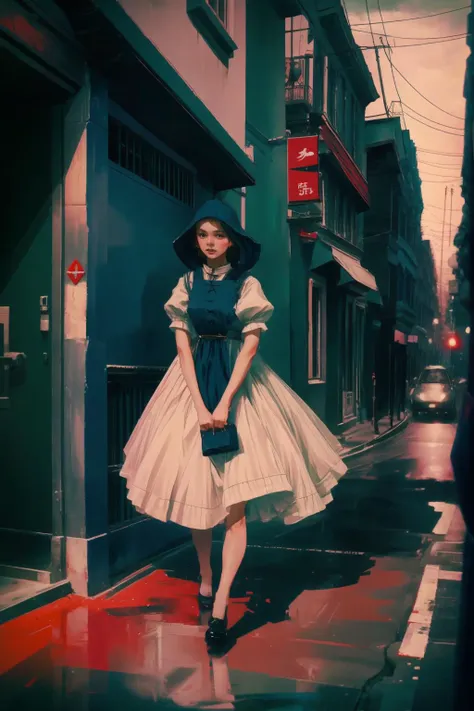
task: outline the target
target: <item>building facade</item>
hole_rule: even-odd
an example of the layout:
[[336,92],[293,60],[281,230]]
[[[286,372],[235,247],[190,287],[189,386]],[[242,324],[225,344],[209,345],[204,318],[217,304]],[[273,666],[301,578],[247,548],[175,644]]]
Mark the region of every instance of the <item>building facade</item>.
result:
[[[249,232],[262,243],[262,258],[255,271],[276,311],[262,345],[263,356],[336,433],[363,416],[364,325],[369,307],[380,300],[374,276],[363,267],[363,214],[370,206],[365,164],[364,111],[377,94],[365,61],[355,44],[339,0],[171,0],[139,2],[132,0],[12,1],[1,19],[3,73],[1,88],[9,109],[2,113],[3,131],[9,138],[4,156],[9,173],[6,240],[0,246],[0,356],[8,377],[0,380],[0,442],[3,493],[0,505],[0,568],[5,574],[43,581],[50,596],[69,586],[80,595],[95,595],[140,566],[146,559],[187,539],[186,530],[138,515],[126,500],[125,481],[119,477],[125,441],[176,352],[162,306],[183,270],[172,249],[172,240],[189,221],[197,205],[216,194],[235,206]],[[321,199],[302,205],[287,204],[287,131],[293,136],[319,135],[318,168],[321,174]]]
[[[246,1],[172,0],[160,3],[95,0],[11,3],[1,19],[2,60],[8,69],[2,80],[2,94],[10,110],[2,113],[3,133],[9,137],[10,206],[6,216],[9,238],[2,246],[0,300],[3,341],[1,356],[11,377],[1,383],[2,498],[0,528],[0,564],[6,574],[35,577],[46,584],[66,580],[78,594],[95,594],[138,566],[140,561],[188,537],[186,530],[138,516],[127,503],[124,483],[119,476],[123,447],[138,416],[175,355],[173,337],[162,308],[183,269],[175,257],[171,241],[189,221],[197,204],[218,193],[240,210],[242,189],[255,183],[254,164],[246,152]],[[25,152],[20,165],[17,150]]]
[[417,256],[421,243],[421,215],[423,208],[415,148],[408,131],[402,130],[399,117],[366,121],[367,163],[367,174],[372,204],[370,210],[366,213],[364,222],[365,264],[375,275],[380,286],[383,303],[379,316],[380,327],[373,368],[376,378],[377,416],[400,414],[405,406],[407,383],[417,373],[418,361],[417,353],[418,343],[416,300],[419,263]]
[[293,137],[319,135],[320,201],[289,205],[291,260],[291,311],[292,385],[334,432],[340,433],[358,419],[364,419],[364,337],[367,302],[379,300],[376,282],[372,274],[361,266],[363,251],[363,214],[369,207],[369,192],[365,172],[364,118],[366,106],[378,97],[371,75],[361,53],[355,43],[339,0],[327,2],[298,2],[286,24],[286,83],[287,127]]
[[438,289],[435,264],[431,243],[428,239],[422,239],[416,252],[418,267],[418,278],[416,282],[415,301],[415,311],[416,319],[415,334],[417,338],[412,367],[412,374],[417,375],[424,366],[440,362],[439,324],[440,320],[440,313],[438,297]]

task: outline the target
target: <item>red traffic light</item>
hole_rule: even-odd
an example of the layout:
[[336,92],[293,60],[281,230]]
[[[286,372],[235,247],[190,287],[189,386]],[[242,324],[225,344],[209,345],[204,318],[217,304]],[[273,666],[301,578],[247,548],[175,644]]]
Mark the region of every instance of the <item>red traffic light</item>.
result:
[[456,333],[450,333],[447,339],[447,346],[450,350],[454,350],[459,349],[461,345],[461,341],[459,337]]

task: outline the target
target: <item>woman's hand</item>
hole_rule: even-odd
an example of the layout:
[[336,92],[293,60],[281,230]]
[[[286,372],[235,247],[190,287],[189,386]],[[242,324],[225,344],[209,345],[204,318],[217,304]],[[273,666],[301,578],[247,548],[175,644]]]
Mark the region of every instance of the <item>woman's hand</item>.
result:
[[219,429],[223,428],[227,425],[229,412],[229,407],[225,401],[221,401],[212,414],[213,426],[215,429]]
[[213,429],[214,425],[213,421],[213,417],[206,407],[202,407],[197,411],[199,424],[201,430],[203,431]]

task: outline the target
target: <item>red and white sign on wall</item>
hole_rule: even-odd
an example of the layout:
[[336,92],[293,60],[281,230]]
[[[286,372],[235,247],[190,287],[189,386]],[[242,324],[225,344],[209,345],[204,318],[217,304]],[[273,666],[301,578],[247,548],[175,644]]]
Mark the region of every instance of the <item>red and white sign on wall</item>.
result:
[[81,263],[76,259],[70,264],[67,270],[67,275],[72,283],[76,286],[81,281],[85,274],[85,271]]
[[319,163],[319,145],[318,136],[312,136],[294,137],[288,139],[288,203],[294,203],[311,202],[320,200],[320,178],[318,169]]

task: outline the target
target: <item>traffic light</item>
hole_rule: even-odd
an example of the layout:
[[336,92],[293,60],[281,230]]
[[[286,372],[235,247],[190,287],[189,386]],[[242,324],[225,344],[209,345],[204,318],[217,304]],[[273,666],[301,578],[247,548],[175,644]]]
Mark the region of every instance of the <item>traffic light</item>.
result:
[[461,346],[461,340],[457,333],[453,332],[448,335],[447,342],[447,346],[449,350],[458,350]]

